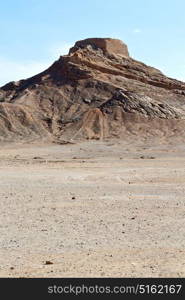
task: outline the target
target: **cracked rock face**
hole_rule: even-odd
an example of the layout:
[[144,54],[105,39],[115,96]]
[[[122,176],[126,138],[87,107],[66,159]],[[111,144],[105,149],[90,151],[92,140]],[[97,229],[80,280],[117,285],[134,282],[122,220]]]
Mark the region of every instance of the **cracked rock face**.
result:
[[76,42],[70,50],[68,55],[62,56],[46,70],[28,79],[8,83],[0,89],[0,141],[11,141],[35,139],[57,140],[72,139],[78,140],[86,138],[90,139],[117,138],[126,138],[132,135],[139,137],[152,136],[163,136],[167,137],[184,136],[185,114],[185,83],[165,76],[158,70],[130,57],[127,47],[121,40],[106,38],[91,38]]
[[122,57],[129,57],[129,53],[128,50],[127,45],[122,42],[121,40],[108,38],[91,38],[83,40],[82,40],[75,43],[74,47],[70,49],[70,53],[73,53],[77,51],[78,49],[91,48],[95,50],[97,50],[101,49],[103,54],[103,55],[108,56],[114,56],[114,55]]

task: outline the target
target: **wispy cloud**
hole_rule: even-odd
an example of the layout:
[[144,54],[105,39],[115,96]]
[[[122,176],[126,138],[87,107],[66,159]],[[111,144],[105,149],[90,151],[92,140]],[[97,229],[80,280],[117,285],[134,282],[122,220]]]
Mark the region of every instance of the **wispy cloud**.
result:
[[59,43],[54,45],[50,48],[48,49],[48,53],[49,59],[46,61],[34,61],[30,60],[26,61],[15,61],[4,57],[0,57],[0,86],[2,86],[8,82],[11,81],[15,81],[33,76],[43,71],[47,68],[57,59],[62,55],[68,54],[69,50],[73,45],[73,43],[62,42],[64,43]]
[[69,50],[74,44],[75,43],[71,43],[63,42],[61,43],[59,43],[52,46],[49,50],[49,52],[52,57],[52,58],[56,59],[60,57],[59,56],[68,54]]
[[138,34],[142,32],[142,30],[138,28],[134,28],[136,29],[132,29],[134,30],[132,31],[134,34]]
[[9,60],[5,58],[0,57],[0,86],[4,85],[5,84],[10,81],[15,81],[33,76],[49,67],[50,63],[52,62],[44,62],[28,61],[24,62],[14,61]]

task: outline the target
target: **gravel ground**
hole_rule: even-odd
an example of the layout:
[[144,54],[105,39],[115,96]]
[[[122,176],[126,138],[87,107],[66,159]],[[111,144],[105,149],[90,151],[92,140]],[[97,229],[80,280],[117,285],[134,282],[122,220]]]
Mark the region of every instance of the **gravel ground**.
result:
[[181,144],[158,143],[144,142],[139,143],[110,141],[91,141],[72,145],[39,145],[35,144],[29,145],[14,144],[10,145],[1,145],[0,156],[0,256],[0,277],[6,277],[176,277],[185,277],[185,151],[185,145]]

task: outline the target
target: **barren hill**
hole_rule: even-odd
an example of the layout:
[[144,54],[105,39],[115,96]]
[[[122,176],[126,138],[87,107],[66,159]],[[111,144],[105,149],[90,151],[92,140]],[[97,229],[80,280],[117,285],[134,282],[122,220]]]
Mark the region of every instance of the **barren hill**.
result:
[[184,137],[185,115],[185,83],[167,77],[158,70],[130,57],[127,46],[119,40],[107,38],[92,38],[79,41],[71,48],[68,55],[62,56],[45,71],[28,79],[9,83],[0,88],[0,140],[5,141],[25,140],[42,138],[43,139],[53,140],[97,139],[115,137],[121,138],[129,136],[179,136]]

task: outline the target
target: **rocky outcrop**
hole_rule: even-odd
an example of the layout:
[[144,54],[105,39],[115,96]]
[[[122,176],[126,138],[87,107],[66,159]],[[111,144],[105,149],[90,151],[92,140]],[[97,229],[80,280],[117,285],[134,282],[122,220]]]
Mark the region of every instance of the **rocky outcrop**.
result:
[[185,114],[185,83],[167,77],[158,70],[131,58],[126,45],[119,40],[106,38],[93,38],[76,42],[70,50],[68,55],[62,56],[46,70],[28,79],[8,83],[0,89],[0,140],[37,139],[70,139],[123,137],[135,134],[146,135],[161,135],[170,136],[179,135],[184,136]]
[[121,40],[108,38],[88,38],[90,39],[80,40],[82,41],[77,41],[74,46],[70,49],[69,54],[71,54],[79,50],[80,49],[89,48],[87,49],[98,51],[102,51],[102,54],[110,58],[115,56],[126,57],[128,58],[129,56],[127,45],[122,42]]

